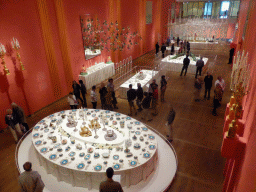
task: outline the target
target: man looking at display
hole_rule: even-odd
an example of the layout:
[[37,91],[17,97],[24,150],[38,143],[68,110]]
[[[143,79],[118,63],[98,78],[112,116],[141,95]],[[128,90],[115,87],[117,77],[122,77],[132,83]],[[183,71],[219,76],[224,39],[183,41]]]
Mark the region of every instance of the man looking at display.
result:
[[123,190],[120,183],[113,180],[112,178],[114,174],[114,171],[112,167],[109,167],[106,171],[106,172],[108,179],[105,181],[101,182],[99,191],[102,192],[123,192]]

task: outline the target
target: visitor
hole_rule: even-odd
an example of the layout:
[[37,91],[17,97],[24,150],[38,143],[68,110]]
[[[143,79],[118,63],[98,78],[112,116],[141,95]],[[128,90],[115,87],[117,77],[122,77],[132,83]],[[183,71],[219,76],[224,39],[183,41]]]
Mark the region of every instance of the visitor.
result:
[[166,126],[168,126],[167,134],[168,133],[166,136],[167,136],[167,140],[170,142],[174,141],[173,140],[173,131],[172,124],[175,118],[176,113],[173,108],[174,107],[170,107],[170,109],[169,113],[167,117],[167,121]]
[[165,75],[162,75],[161,80],[161,85],[160,89],[161,91],[161,97],[160,95],[161,99],[161,103],[162,102],[164,101],[164,97],[167,86],[167,82],[165,78]]
[[76,99],[75,95],[71,92],[70,91],[68,98],[67,99],[71,109],[77,109],[78,101]]
[[152,119],[150,108],[150,105],[152,97],[146,92],[144,92],[144,96],[145,96],[142,102],[142,106],[144,110],[143,109],[142,116],[141,118],[147,120],[147,121],[151,121]]
[[196,67],[197,67],[196,71],[195,78],[197,78],[198,72],[201,77],[202,68],[204,67],[204,63],[202,55],[200,58],[196,63]]
[[165,56],[166,47],[163,43],[161,47],[162,54],[162,58],[166,57]]
[[177,45],[179,48],[179,44],[180,40],[178,35],[177,40]]
[[8,127],[12,134],[14,138],[16,144],[17,142],[18,144],[18,137],[16,133],[16,131],[18,132],[21,137],[23,134],[20,128],[20,126],[17,120],[17,119],[14,118],[12,114],[12,110],[11,109],[7,109],[6,112],[5,121],[8,126]]
[[132,114],[132,108],[134,111],[136,116],[137,114],[137,113],[136,109],[134,105],[134,101],[136,98],[136,90],[132,89],[132,84],[129,84],[129,90],[127,92],[127,98],[129,105],[130,111],[131,112],[127,115],[132,116],[133,112]]
[[171,49],[171,55],[173,55],[175,51],[174,44],[172,44]]
[[[206,96],[208,100],[210,99],[210,93],[212,85],[213,77],[210,73],[211,72],[207,72],[207,74],[204,79],[205,87],[205,92],[204,99],[206,99]],[[208,93],[208,97],[207,97],[207,93]]]
[[136,103],[138,107],[138,112],[141,112],[143,110],[141,106],[142,105],[143,95],[143,90],[140,83],[137,83],[137,90],[136,91],[137,99]]
[[152,99],[152,108],[154,109],[154,113],[156,110],[157,100],[155,99],[156,95],[158,98],[158,85],[156,83],[156,79],[153,79],[152,83],[150,84],[148,92],[150,97],[151,95]]
[[203,81],[201,77],[198,77],[195,81],[195,89],[196,87],[195,96],[195,101],[198,102],[200,101],[200,95],[202,87]]
[[106,170],[107,180],[100,183],[100,186],[99,191],[102,192],[123,192],[123,190],[120,183],[113,180],[112,178],[114,174],[114,171],[112,167],[110,167]]
[[21,173],[19,177],[18,182],[21,188],[21,191],[24,192],[42,192],[45,186],[41,178],[41,177],[37,171],[32,171],[32,166],[31,162],[26,162],[23,166],[25,172]]
[[91,102],[93,106],[93,109],[96,109],[97,105],[97,96],[95,90],[96,92],[96,86],[94,86],[96,85],[92,86],[91,95]]
[[85,85],[82,80],[79,80],[79,83],[81,88],[81,92],[83,99],[83,107],[86,107],[87,109],[87,104],[86,97],[87,91]]
[[156,56],[158,56],[159,48],[160,47],[158,43],[158,41],[155,46],[156,50]]
[[190,52],[190,44],[188,40],[187,43],[187,52]]
[[183,60],[183,65],[180,76],[182,76],[184,69],[185,71],[184,77],[185,75],[186,77],[187,70],[190,63],[190,59],[188,58],[189,54],[186,54],[186,56]]
[[225,83],[224,79],[220,76],[218,76],[217,80],[215,82],[215,88],[217,84],[221,84],[220,85],[222,89],[222,92],[224,92],[225,88]]
[[21,130],[25,132],[28,131],[29,131],[29,127],[26,120],[26,116],[24,110],[19,106],[15,103],[13,102],[11,105],[13,113],[13,117],[17,120],[20,125]]
[[216,109],[220,106],[220,101],[221,103],[223,93],[221,85],[219,83],[217,84],[216,85],[216,86],[214,90],[214,94],[213,105],[214,107],[212,113],[214,116],[218,116],[217,115]]
[[230,49],[229,63],[227,64],[232,64],[233,60],[233,57],[235,49],[233,48]]
[[101,107],[102,109],[106,109],[106,103],[105,105],[106,101],[107,88],[106,88],[104,83],[102,81],[101,86],[101,87],[99,91],[101,103]]
[[117,105],[116,107],[117,103],[117,100],[116,100],[114,88],[113,79],[112,78],[108,80],[108,84],[107,87],[109,87],[111,91],[112,95],[112,100],[114,108],[114,109],[118,109]]
[[77,102],[79,98],[82,103],[83,105],[83,100],[81,99],[80,94],[81,88],[79,84],[77,84],[77,83],[74,79],[73,84],[73,86],[72,84],[74,94],[77,100]]
[[111,88],[109,87],[108,86],[107,91],[105,97],[105,105],[106,109],[113,111],[111,110],[113,110],[113,106],[111,105],[113,105],[112,96]]
[[186,53],[187,43],[186,39],[185,41],[184,39],[183,49],[184,47],[184,53]]

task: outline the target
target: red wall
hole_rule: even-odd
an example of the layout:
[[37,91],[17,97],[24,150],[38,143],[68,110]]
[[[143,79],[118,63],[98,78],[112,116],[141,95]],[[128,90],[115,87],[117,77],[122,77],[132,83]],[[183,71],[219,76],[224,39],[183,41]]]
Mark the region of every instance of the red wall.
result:
[[[58,99],[64,96],[71,90],[71,85],[66,85],[62,56],[62,50],[60,46],[60,41],[58,23],[54,1],[47,0],[46,14],[48,14],[50,25],[50,33],[52,37],[54,47],[53,54],[56,60],[57,72],[61,82],[61,94],[55,97],[53,93],[53,87],[46,54],[41,22],[38,9],[37,0],[25,0],[21,1],[2,1],[0,5],[0,32],[1,30],[0,42],[6,46],[10,46],[11,39],[14,37],[18,39],[21,47],[20,51],[21,59],[25,67],[26,71],[21,71],[16,57],[16,53],[11,49],[5,57],[6,64],[11,73],[8,77],[2,73],[3,67],[0,70],[0,104],[1,108],[0,129],[6,128],[4,120],[5,110],[10,107],[11,102],[15,102],[22,107],[27,115],[32,114],[36,111],[48,105]],[[67,35],[66,40],[68,45],[69,55],[71,61],[72,73],[76,81],[84,63],[87,67],[97,62],[104,61],[111,55],[115,58],[111,58],[117,62],[130,56],[134,59],[149,51],[153,50],[157,39],[156,32],[161,30],[157,24],[161,21],[155,16],[162,11],[157,9],[158,0],[153,0],[153,24],[146,25],[139,21],[145,21],[145,8],[146,0],[140,2],[136,0],[124,1],[120,1],[120,10],[118,10],[118,0],[86,0],[66,1],[62,0],[65,16]],[[135,46],[130,50],[126,50],[120,53],[116,52],[112,54],[104,50],[101,56],[96,57],[88,61],[85,60],[79,16],[83,14],[91,14],[93,18],[97,15],[101,23],[105,20],[110,24],[110,16],[113,21],[119,20],[122,27],[130,27],[132,32],[143,30],[142,36],[143,40],[139,46]],[[110,7],[110,2],[113,2],[113,7]]]
[[[255,48],[256,40],[256,27],[255,22],[256,18],[255,1],[253,0],[251,5],[249,5],[250,0],[243,0],[241,2],[238,21],[239,27],[236,33],[235,43],[238,43],[237,51],[245,50],[248,54],[248,63],[250,64],[251,76],[251,85],[250,91],[244,99],[244,107],[245,109],[243,117],[245,121],[245,129],[243,137],[246,142],[246,146],[244,155],[237,157],[239,162],[238,169],[230,175],[226,176],[232,178],[232,185],[228,187],[226,191],[248,192],[256,190],[256,155],[256,110],[256,75],[255,77],[256,65],[255,63],[256,59],[256,52]],[[245,36],[244,41],[242,38],[247,12],[250,7],[251,9],[251,14],[249,18],[248,25]]]

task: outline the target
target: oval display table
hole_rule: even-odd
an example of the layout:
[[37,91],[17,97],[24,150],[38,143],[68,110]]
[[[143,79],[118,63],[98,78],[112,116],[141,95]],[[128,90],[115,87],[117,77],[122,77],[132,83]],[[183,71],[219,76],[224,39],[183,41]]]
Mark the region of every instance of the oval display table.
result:
[[35,125],[31,133],[18,145],[17,156],[17,162],[18,168],[22,166],[24,162],[29,161],[33,162],[33,170],[37,170],[41,175],[46,186],[44,191],[65,191],[74,190],[79,191],[85,188],[92,191],[98,191],[100,183],[106,179],[105,169],[112,166],[115,171],[115,175],[120,175],[120,182],[125,191],[162,191],[166,189],[173,179],[177,170],[177,160],[175,152],[171,145],[166,142],[155,130],[132,118],[123,114],[110,111],[90,109],[78,109],[58,112],[45,118]]

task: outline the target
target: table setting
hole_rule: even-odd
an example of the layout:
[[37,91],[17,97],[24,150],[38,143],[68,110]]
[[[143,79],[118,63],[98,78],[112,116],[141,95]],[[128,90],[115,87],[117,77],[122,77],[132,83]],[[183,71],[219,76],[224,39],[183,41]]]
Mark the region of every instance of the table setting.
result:
[[[157,141],[155,137],[155,133],[149,129],[142,123],[126,115],[112,111],[95,109],[75,109],[58,112],[46,117],[35,125],[32,134],[32,141],[41,165],[45,166],[49,173],[54,174],[59,180],[63,180],[77,186],[85,185],[89,188],[93,188],[101,181],[105,179],[105,174],[106,168],[111,167],[122,176],[121,180],[123,185],[128,186],[136,184],[141,180],[145,180],[148,174],[144,173],[151,173],[156,165],[157,161]],[[76,179],[77,172],[79,172],[80,177]],[[101,172],[100,179],[93,180],[94,177],[99,178]],[[81,173],[84,177],[81,181]]]

